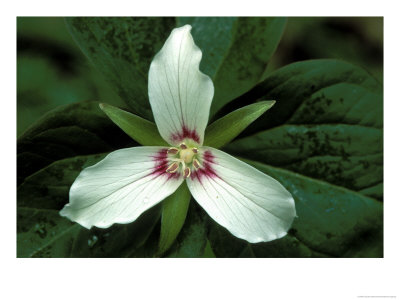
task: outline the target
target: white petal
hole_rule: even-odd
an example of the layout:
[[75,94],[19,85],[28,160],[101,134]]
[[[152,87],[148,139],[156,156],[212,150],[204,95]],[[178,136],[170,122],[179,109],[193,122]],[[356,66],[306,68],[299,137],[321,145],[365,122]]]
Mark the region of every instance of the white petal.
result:
[[226,228],[235,236],[253,243],[272,240],[283,237],[289,229],[296,214],[294,201],[291,195],[279,182],[245,163],[219,150],[208,147],[202,147],[201,154],[201,160],[202,168],[194,172],[186,181],[193,196],[214,220]]
[[152,61],[149,73],[149,97],[156,124],[161,135],[170,145],[177,145],[185,139],[190,139],[200,145],[203,143],[204,133],[208,120],[210,107],[214,92],[213,84],[210,78],[199,71],[199,66],[202,55],[201,50],[196,46],[190,33],[191,28],[190,24],[174,29],[162,48]]
[[168,164],[166,148],[158,147],[135,147],[115,151],[106,156],[103,160],[94,165],[83,170],[72,185],[70,191],[70,202],[59,213],[89,229],[93,226],[106,228],[115,223],[130,223],[140,216],[143,212],[160,202],[175,191],[183,181],[182,177],[178,173],[170,174],[165,172]]

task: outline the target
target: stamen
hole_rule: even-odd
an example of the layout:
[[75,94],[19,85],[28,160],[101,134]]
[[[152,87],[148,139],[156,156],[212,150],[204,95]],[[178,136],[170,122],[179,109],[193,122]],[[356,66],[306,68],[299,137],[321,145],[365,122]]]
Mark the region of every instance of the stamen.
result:
[[168,149],[167,153],[169,154],[176,155],[179,151],[179,149],[174,147],[172,147]]
[[179,164],[180,163],[175,162],[173,163],[167,168],[166,172],[170,173],[174,173],[178,170]]
[[196,148],[192,148],[193,153],[197,154],[198,153],[198,149]]
[[179,147],[182,149],[187,149],[187,146],[183,143],[181,143]]
[[200,164],[198,160],[196,159],[194,159],[193,162],[193,166],[197,169],[201,168],[200,167]]
[[191,173],[191,171],[189,167],[186,167],[184,170],[184,177],[186,178],[190,177]]

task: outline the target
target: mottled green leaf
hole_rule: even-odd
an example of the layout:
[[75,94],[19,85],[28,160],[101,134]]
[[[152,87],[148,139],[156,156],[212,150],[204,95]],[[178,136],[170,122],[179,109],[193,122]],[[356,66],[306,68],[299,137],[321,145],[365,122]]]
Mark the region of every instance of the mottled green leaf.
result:
[[70,253],[75,234],[76,236],[80,230],[80,226],[76,224],[75,225],[65,218],[61,218],[56,210],[50,210],[20,207],[17,210],[17,257],[68,257]]
[[281,182],[291,193],[295,200],[297,215],[287,237],[267,243],[251,244],[236,238],[220,226],[213,222],[209,236],[212,248],[217,257],[330,257],[383,257],[383,207],[381,202],[352,191],[281,169],[275,168],[256,162],[245,160],[250,164]]
[[159,218],[160,207],[157,206],[146,212],[133,223],[125,225],[116,224],[107,229],[99,229],[95,228],[88,230],[75,223],[72,223],[67,219],[60,216],[57,210],[46,210],[31,208],[18,207],[17,248],[17,257],[123,257],[125,253],[132,252],[144,244]]
[[178,190],[163,201],[162,204],[161,230],[158,254],[160,255],[167,251],[173,243],[178,235],[185,221],[191,197],[191,195],[185,182],[178,188]]
[[133,223],[126,225],[114,225],[107,229],[99,229],[95,228],[88,230],[75,223],[71,222],[66,218],[60,216],[59,211],[68,201],[69,188],[82,169],[91,165],[102,159],[105,155],[91,155],[70,158],[57,161],[28,177],[18,189],[17,230],[17,257],[120,257],[135,250],[143,245],[153,230],[160,216],[160,205],[145,213]]
[[94,65],[112,85],[120,96],[135,113],[147,118],[152,118],[148,97],[147,86],[147,80],[150,63],[155,54],[159,51],[172,30],[175,26],[175,21],[173,18],[139,17],[75,17],[66,19],[67,26],[75,40],[78,44],[84,53]]
[[24,182],[17,188],[17,204],[21,207],[60,210],[68,201],[70,187],[75,180],[81,170],[92,165],[93,165],[105,157],[105,154],[94,154],[96,155],[80,156],[59,160],[25,178]]
[[109,120],[105,114],[101,111],[96,102],[82,102],[74,104],[62,106],[46,114],[24,133],[17,141],[17,172],[19,185],[28,176],[47,166],[53,162],[62,159],[79,155],[86,155],[107,152],[131,145],[135,144],[124,132]]
[[150,146],[157,146],[168,145],[159,134],[156,124],[131,113],[110,105],[102,103],[100,107],[114,123],[118,126],[127,134],[141,145]]
[[228,152],[274,166],[277,166],[354,190],[375,198],[383,199],[383,101],[381,84],[362,69],[341,61],[331,60],[316,60],[296,63],[285,67],[273,73],[262,83],[236,101],[246,103],[256,99],[266,97],[276,99],[276,103],[270,111],[256,121],[244,132],[243,136],[253,133],[253,135],[236,140],[225,148]]
[[[192,32],[195,42],[203,52],[202,60],[200,69],[212,78],[215,88],[215,94],[211,109],[211,116],[227,103],[247,91],[259,82],[270,58],[276,49],[283,33],[286,22],[286,18],[272,17],[253,17],[249,18],[233,17],[224,18],[206,17],[182,17],[178,19],[178,26],[190,23],[193,27]],[[275,99],[273,98],[263,98],[266,99]]]
[[244,107],[236,110],[230,113],[214,122],[206,128],[204,144],[205,145],[217,148],[219,148],[225,145],[231,141],[237,136],[248,126],[259,117],[266,111],[272,107],[275,103],[275,101],[262,101]]

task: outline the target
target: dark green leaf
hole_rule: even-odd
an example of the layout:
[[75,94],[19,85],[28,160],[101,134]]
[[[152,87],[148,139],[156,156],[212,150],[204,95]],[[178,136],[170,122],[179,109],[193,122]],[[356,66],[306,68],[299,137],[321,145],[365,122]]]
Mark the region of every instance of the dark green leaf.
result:
[[234,237],[214,222],[209,237],[213,250],[218,257],[234,257],[238,256],[249,257],[377,257],[383,257],[383,208],[381,202],[343,188],[287,171],[251,161],[246,161],[281,182],[292,194],[296,203],[297,216],[289,233],[286,237],[269,243],[250,244]]
[[92,68],[89,68],[87,59],[73,40],[65,25],[64,17],[17,17],[17,136],[21,135],[25,130],[45,113],[59,106],[90,99],[94,99],[118,106],[124,106],[118,96],[113,93],[98,72]]
[[190,192],[185,182],[178,189],[177,191],[163,201],[162,206],[161,229],[158,255],[164,254],[163,253],[168,250],[175,240],[184,224],[186,217],[191,197]]
[[17,142],[17,152],[18,184],[22,183],[25,178],[54,162],[58,160],[79,155],[84,155],[107,152],[127,146],[133,141],[110,121],[105,114],[101,111],[96,102],[83,102],[60,107],[48,113],[41,118],[20,137]]
[[[232,17],[228,18],[202,17],[182,17],[178,19],[178,26],[190,23],[193,27],[192,32],[195,42],[203,52],[202,60],[200,69],[212,78],[215,88],[215,94],[211,109],[211,116],[227,103],[247,91],[259,82],[270,58],[276,49],[283,33],[286,22],[286,18],[268,18],[264,17],[258,18],[244,18]],[[273,98],[263,98],[266,99],[275,99]]]
[[61,218],[56,210],[50,210],[30,208],[24,208],[22,207],[17,209],[17,257],[68,257],[71,249],[74,238],[80,230],[80,226],[76,224],[75,225],[65,218]]
[[18,198],[17,257],[116,257],[125,256],[127,252],[131,253],[143,245],[154,228],[160,216],[160,207],[158,206],[145,213],[133,223],[126,225],[114,225],[108,229],[94,229],[88,230],[75,223],[71,222],[66,218],[60,216],[59,211],[68,201],[69,188],[82,169],[95,163],[104,157],[104,155],[90,155],[65,159],[55,162],[43,169],[28,177],[18,189]]
[[59,215],[57,210],[46,210],[31,208],[18,208],[17,247],[17,257],[123,257],[127,253],[135,252],[139,247],[143,245],[152,231],[159,218],[160,206],[157,206],[146,212],[133,223],[125,225],[116,224],[107,229],[99,229],[95,228],[88,230],[75,223],[72,223]]
[[157,146],[168,145],[159,134],[156,124],[131,113],[110,105],[101,103],[100,107],[114,123],[118,126],[127,134],[141,145],[150,146]]
[[[197,257],[204,257],[207,243],[207,225],[206,227],[207,216],[203,210],[198,205],[195,201],[191,201],[189,207],[184,225],[172,246],[162,257],[171,257],[175,258],[180,257],[186,257],[190,258]],[[154,230],[143,246],[127,254],[126,257],[158,257],[159,255],[157,248],[157,243],[160,233],[158,230]],[[211,256],[212,251],[208,251],[208,255]]]
[[17,190],[17,200],[18,206],[28,208],[61,210],[68,200],[70,187],[79,174],[81,170],[94,164],[104,158],[105,154],[96,154],[98,155],[79,156],[57,161],[27,177]]
[[354,190],[375,198],[381,199],[383,194],[383,135],[382,130],[383,114],[382,86],[364,70],[344,62],[333,60],[317,60],[292,64],[273,73],[262,83],[250,92],[239,99],[237,102],[266,97],[276,99],[277,102],[267,115],[261,117],[248,128],[247,134],[260,131],[254,135],[237,140],[224,148],[231,153],[275,166],[277,166]]
[[145,244],[157,224],[160,217],[160,206],[158,205],[145,212],[136,220],[132,223],[128,224],[115,224],[107,229],[100,229],[94,228],[90,230],[82,229],[76,237],[72,248],[71,257],[124,257],[128,253],[132,253],[136,251]]
[[190,258],[203,257],[205,248],[207,243],[207,238],[206,223],[207,217],[204,211],[195,201],[191,201],[187,218],[183,227],[175,242],[165,256],[168,257],[183,257]]
[[112,85],[120,96],[129,106],[135,113],[147,118],[152,118],[148,97],[147,86],[147,80],[150,63],[154,56],[160,49],[172,30],[175,26],[175,20],[171,18],[135,17],[133,18],[89,17],[75,17],[66,19],[67,26],[76,41],[84,53],[96,67]]
[[275,103],[275,101],[263,101],[252,104],[236,110],[234,112],[230,113],[214,122],[206,128],[204,144],[205,145],[217,148],[219,148],[225,145],[231,141],[237,136],[248,126],[259,117],[266,111],[272,107]]
[[259,81],[266,67],[268,61],[276,49],[282,35],[286,22],[285,18],[179,18],[176,26],[173,18],[88,18],[76,17],[66,19],[67,25],[74,38],[85,54],[113,85],[118,93],[126,102],[134,112],[147,118],[152,118],[148,100],[147,85],[147,76],[151,60],[163,44],[174,27],[191,24],[195,42],[203,52],[203,59],[201,65],[201,69],[212,78],[215,86],[215,95],[211,112],[215,112],[225,104],[236,97],[247,91]]

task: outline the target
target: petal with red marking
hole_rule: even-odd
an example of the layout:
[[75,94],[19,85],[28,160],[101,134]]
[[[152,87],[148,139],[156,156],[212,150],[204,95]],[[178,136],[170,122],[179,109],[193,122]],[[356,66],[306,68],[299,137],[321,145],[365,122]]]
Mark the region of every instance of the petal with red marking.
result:
[[162,48],[152,61],[149,73],[149,83],[148,85],[150,102],[156,123],[161,136],[171,145],[177,145],[186,139],[192,140],[200,145],[203,143],[204,133],[208,120],[210,107],[214,92],[214,88],[211,79],[199,70],[199,65],[201,60],[202,54],[201,50],[196,46],[190,33],[191,27],[189,24],[182,27],[174,29]]
[[278,181],[247,164],[219,150],[208,147],[202,147],[201,160],[201,169],[193,171],[190,178],[186,180],[191,193],[196,200],[216,222],[228,229],[235,236],[253,243],[269,241],[285,236],[290,227],[296,214],[294,201],[291,195]]
[[115,223],[130,223],[139,217],[142,213],[155,205],[173,193],[183,181],[183,177],[178,173],[171,174],[166,172],[168,166],[167,153],[168,148],[156,147],[134,147],[115,151],[106,156],[103,160],[94,165],[83,170],[72,185],[70,191],[70,201],[59,213],[89,229],[93,226],[106,228]]

